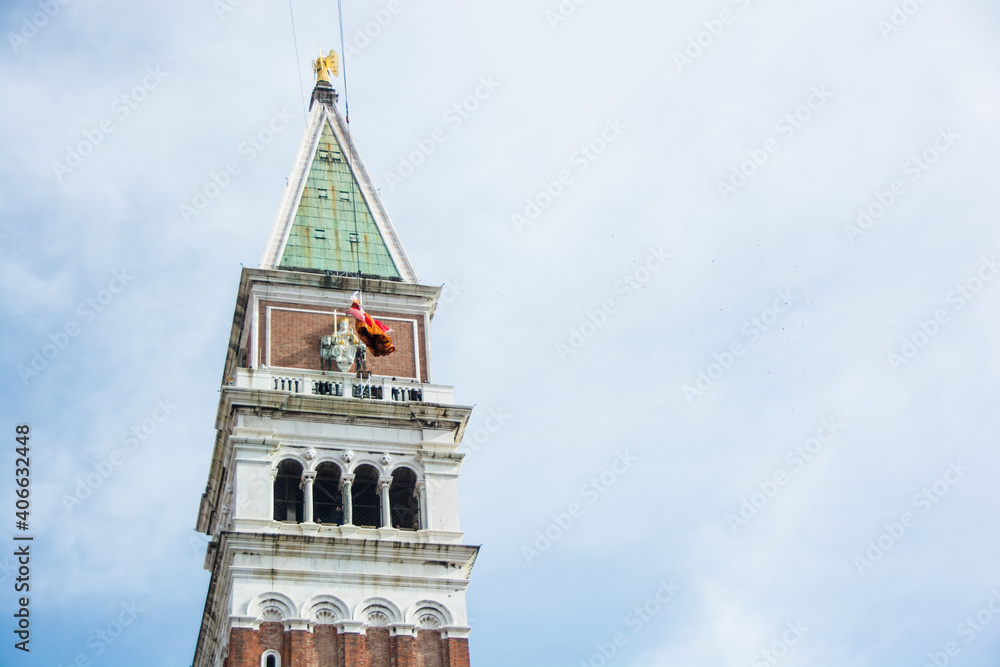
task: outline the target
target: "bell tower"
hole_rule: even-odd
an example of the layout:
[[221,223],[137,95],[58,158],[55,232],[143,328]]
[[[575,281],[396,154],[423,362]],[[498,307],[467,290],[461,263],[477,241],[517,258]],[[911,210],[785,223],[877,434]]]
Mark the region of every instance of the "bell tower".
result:
[[318,80],[313,91],[306,132],[259,269],[243,269],[224,372],[208,481],[196,527],[211,537],[204,563],[211,576],[193,667],[469,667],[468,628],[465,594],[479,547],[464,545],[459,523],[457,483],[463,456],[458,450],[472,409],[454,404],[454,388],[433,383],[428,329],[441,289],[420,284],[351,139],[326,72],[336,67],[336,53],[316,60]]

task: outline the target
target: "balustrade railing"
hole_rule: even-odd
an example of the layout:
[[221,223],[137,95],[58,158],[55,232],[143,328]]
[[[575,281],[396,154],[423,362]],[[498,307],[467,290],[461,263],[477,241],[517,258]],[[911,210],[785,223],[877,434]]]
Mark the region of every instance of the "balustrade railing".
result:
[[265,389],[296,394],[325,396],[341,398],[395,402],[429,402],[449,404],[454,402],[453,387],[398,380],[380,376],[369,376],[361,377],[345,373],[265,368],[249,369],[240,368],[232,385],[243,388]]

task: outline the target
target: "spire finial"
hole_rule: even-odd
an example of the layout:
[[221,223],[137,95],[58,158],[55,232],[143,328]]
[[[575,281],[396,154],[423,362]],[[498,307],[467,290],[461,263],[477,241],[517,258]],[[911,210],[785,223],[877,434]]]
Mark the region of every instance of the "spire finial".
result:
[[324,56],[321,48],[319,48],[319,56],[313,63],[314,72],[317,78],[317,82],[325,82],[330,83],[330,76],[337,77],[339,74],[339,57],[336,51],[331,50],[328,55]]

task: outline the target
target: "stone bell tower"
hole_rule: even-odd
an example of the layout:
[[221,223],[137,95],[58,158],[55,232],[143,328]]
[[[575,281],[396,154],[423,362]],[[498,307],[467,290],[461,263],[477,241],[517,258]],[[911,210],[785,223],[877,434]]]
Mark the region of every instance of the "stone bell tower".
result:
[[[432,383],[429,326],[441,289],[420,284],[337,109],[337,95],[322,71],[312,95],[308,125],[260,269],[243,269],[225,365],[207,488],[202,500],[196,529],[211,536],[205,563],[211,577],[193,667],[467,667],[469,663],[466,590],[479,547],[464,545],[459,525],[457,482],[463,456],[458,451],[472,408],[454,405],[452,387]],[[357,294],[361,309],[388,329],[394,351],[370,343],[361,353],[351,296]],[[330,64],[321,58],[317,71]]]

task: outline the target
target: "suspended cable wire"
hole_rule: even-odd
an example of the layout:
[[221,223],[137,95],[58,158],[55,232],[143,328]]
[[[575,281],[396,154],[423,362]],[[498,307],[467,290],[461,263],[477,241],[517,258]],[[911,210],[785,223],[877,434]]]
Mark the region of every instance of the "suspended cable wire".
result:
[[308,117],[305,102],[304,89],[297,45],[297,38],[295,29],[294,14],[292,8],[292,0],[289,0],[289,8],[290,12],[293,36],[293,44],[295,51],[295,58],[300,86],[300,96],[303,108],[303,113],[304,119],[307,123]]
[[[342,7],[342,0],[338,0],[338,19],[340,35],[342,60],[342,68],[344,83],[345,117],[349,141],[353,142],[350,136],[350,127],[347,77],[346,54],[345,49]],[[353,240],[352,244],[356,258],[357,272],[358,278],[361,279],[362,275],[360,259],[360,237],[357,218],[358,198],[363,199],[360,189],[355,192],[352,186],[352,205],[354,228]],[[357,175],[353,173],[353,167],[350,168],[354,177],[355,186],[360,187],[357,181]]]
[[342,62],[344,85],[345,111],[345,119],[349,129],[350,122],[349,113],[347,70],[347,60],[344,45],[344,36],[342,10],[342,0],[338,0],[338,19],[340,31]]

